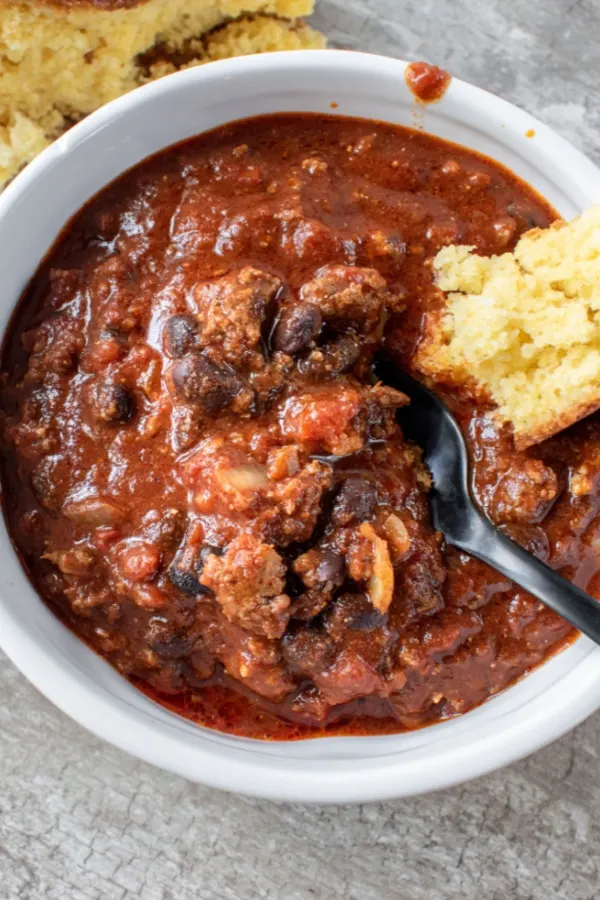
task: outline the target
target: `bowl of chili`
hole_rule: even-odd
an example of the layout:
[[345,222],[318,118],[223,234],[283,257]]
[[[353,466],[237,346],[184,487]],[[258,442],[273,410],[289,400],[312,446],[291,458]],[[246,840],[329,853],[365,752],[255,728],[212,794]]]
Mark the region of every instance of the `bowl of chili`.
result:
[[[443,549],[426,524],[426,490],[417,462],[393,431],[393,410],[403,399],[375,393],[365,377],[383,306],[389,310],[388,344],[409,360],[426,294],[421,273],[436,248],[461,240],[490,253],[508,248],[525,228],[575,214],[600,199],[600,171],[546,126],[499,98],[425,67],[360,53],[307,51],[228,60],[169,76],[108,105],[69,131],[19,175],[0,197],[0,239],[4,248],[2,320],[9,396],[3,410],[13,440],[4,470],[0,589],[0,644],[27,678],[67,714],[101,737],[149,762],[213,787],[280,800],[341,803],[384,799],[443,788],[512,762],[566,732],[600,706],[600,652],[502,581]],[[492,441],[476,410],[468,414],[482,496],[495,478],[490,513],[535,553],[573,537],[566,520],[594,516],[562,488],[561,444],[531,469],[495,436]],[[153,450],[136,443],[128,457],[122,445],[130,422],[152,439],[162,388],[152,395],[157,352],[168,396],[201,412],[202,434],[178,418],[181,491],[166,489],[170,472],[153,470]],[[136,329],[136,297],[126,294],[150,242],[154,248],[143,288],[145,309],[174,286],[160,280],[173,264],[204,323],[202,353],[194,352],[195,319],[168,301],[168,320],[143,321],[144,338],[124,355],[122,345]],[[219,603],[219,635],[209,654],[246,691],[240,700],[198,649],[181,642],[190,607],[198,611],[211,591]],[[126,479],[118,487],[128,502],[80,489],[96,477],[88,440],[99,454],[108,437]],[[127,582],[128,609],[111,611],[94,576],[100,557],[109,570],[113,594]],[[104,315],[80,338],[82,285],[97,289]],[[82,352],[85,366],[68,390],[81,390],[82,419],[73,416],[73,394],[65,390],[59,410],[50,403]],[[216,518],[246,517],[250,507],[263,539],[213,524]],[[243,418],[233,449],[212,425],[216,413]],[[39,599],[65,593],[83,624],[80,629]],[[180,592],[178,644],[161,605],[168,591]],[[200,524],[192,535],[175,515],[191,490]],[[257,307],[270,325],[268,371],[255,354],[266,335],[254,331]],[[185,260],[205,260],[210,247],[209,289],[190,276]],[[403,608],[390,612],[389,565],[402,585]],[[189,569],[199,527],[211,558]],[[118,363],[121,378],[97,383],[89,374]],[[123,530],[124,506],[133,515],[135,495],[140,511],[135,534]],[[121,650],[109,616],[127,623],[128,646]],[[267,439],[274,402],[285,442]],[[130,663],[131,647],[153,673],[146,681]],[[64,482],[78,474],[66,497],[54,497],[60,466]],[[50,370],[58,377],[42,402],[38,390]],[[245,555],[261,570],[247,590]],[[130,320],[110,306],[116,284]],[[317,547],[321,501],[331,512]],[[593,422],[581,439],[581,455],[595,439]],[[374,573],[363,566],[367,554],[384,561]],[[203,631],[213,634],[218,620],[208,611]],[[136,390],[125,386],[133,355]],[[41,295],[55,318],[39,317]],[[50,250],[50,267],[30,281]],[[318,486],[317,512],[305,497]],[[238,323],[230,309],[254,311]],[[530,487],[543,479],[545,501]],[[300,296],[302,317],[288,300]],[[58,421],[61,441],[50,443]]]

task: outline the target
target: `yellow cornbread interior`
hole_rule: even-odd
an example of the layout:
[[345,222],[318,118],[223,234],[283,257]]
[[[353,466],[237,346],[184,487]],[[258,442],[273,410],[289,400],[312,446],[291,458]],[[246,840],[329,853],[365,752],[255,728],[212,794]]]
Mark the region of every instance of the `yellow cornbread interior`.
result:
[[522,236],[513,252],[490,258],[475,255],[468,246],[452,246],[442,249],[433,261],[438,285],[447,295],[446,313],[418,356],[418,366],[429,376],[481,386],[497,406],[499,417],[513,424],[517,447],[524,447],[550,436],[600,406],[600,206],[595,206],[569,223],[558,222],[546,229],[535,229]]
[[[324,46],[324,38],[297,19],[313,10],[314,0],[149,0],[133,7],[109,11],[87,6],[68,8],[47,3],[0,0],[0,187],[72,122],[147,80],[173,70],[162,64],[147,70],[137,57],[161,43],[172,54],[185,47],[187,65],[205,62],[213,59],[268,50]],[[191,64],[188,42],[197,39]]]

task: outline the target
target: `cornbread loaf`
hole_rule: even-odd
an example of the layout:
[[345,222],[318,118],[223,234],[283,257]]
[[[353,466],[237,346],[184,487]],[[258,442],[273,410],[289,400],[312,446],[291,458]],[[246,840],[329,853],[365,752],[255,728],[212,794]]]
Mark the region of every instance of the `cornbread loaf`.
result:
[[226,57],[273,50],[323,47],[324,37],[304,24],[300,17],[312,11],[314,0],[105,0],[56,0],[52,2],[0,0],[0,187],[72,123],[107,102],[149,80],[179,68]]
[[461,383],[468,392],[488,397],[497,407],[497,417],[513,424],[516,447],[521,449],[545,439],[600,408],[600,206],[595,206],[570,222],[557,221],[546,229],[533,229],[521,237],[513,252],[489,258],[475,255],[469,246],[450,246],[441,250],[433,261],[439,288],[447,294],[444,312],[430,319],[426,336],[417,354],[417,367],[436,382]]

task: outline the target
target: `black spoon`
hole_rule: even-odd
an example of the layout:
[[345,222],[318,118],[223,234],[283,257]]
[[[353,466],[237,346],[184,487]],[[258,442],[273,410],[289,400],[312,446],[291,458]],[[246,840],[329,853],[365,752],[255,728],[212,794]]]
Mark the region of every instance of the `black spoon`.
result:
[[412,403],[398,411],[398,419],[405,435],[423,449],[425,462],[432,476],[433,487],[429,497],[434,528],[443,534],[447,542],[490,565],[555,611],[600,645],[600,603],[568,581],[511,540],[494,526],[472,498],[468,480],[468,451],[460,428],[443,401],[415,379],[387,360],[381,360],[376,366],[376,375],[383,382],[402,391],[410,397]]

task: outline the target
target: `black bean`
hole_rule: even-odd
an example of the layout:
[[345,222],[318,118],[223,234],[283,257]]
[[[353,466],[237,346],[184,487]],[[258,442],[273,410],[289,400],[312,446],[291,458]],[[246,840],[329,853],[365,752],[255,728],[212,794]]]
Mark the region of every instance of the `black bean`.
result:
[[357,522],[362,522],[372,517],[377,504],[377,492],[376,487],[367,477],[360,475],[350,475],[343,482],[334,500],[331,517],[332,521],[335,525],[342,526]]
[[109,383],[100,383],[95,385],[92,394],[92,403],[94,414],[97,420],[110,424],[125,424],[131,419],[134,409],[133,397],[130,391],[122,385]]
[[195,348],[197,340],[198,324],[196,319],[192,316],[188,315],[173,315],[166,322],[163,333],[163,343],[165,351],[170,358],[180,358]]
[[300,362],[299,368],[302,374],[309,375],[314,378],[323,379],[335,377],[351,369],[359,359],[361,351],[358,342],[350,336],[344,336],[329,344],[318,348],[305,359]]
[[203,585],[200,579],[207,557],[214,553],[221,554],[221,549],[206,545],[202,547],[185,546],[185,543],[168,570],[169,579],[182,592],[189,596],[197,596],[201,594],[211,594],[210,589]]
[[215,413],[228,406],[244,386],[232,371],[217,365],[206,357],[199,354],[189,354],[174,364],[171,371],[173,384],[178,395],[182,401],[200,407],[208,413]]
[[151,510],[142,521],[144,528],[143,537],[158,547],[162,554],[173,554],[178,547],[184,534],[187,523],[187,515],[182,509],[168,508],[164,510]]
[[168,571],[169,578],[176,588],[189,596],[195,596],[210,593],[209,589],[200,583],[198,574],[192,570],[179,568],[177,564],[173,564]]
[[325,550],[316,570],[316,575],[318,579],[322,584],[324,588],[328,587],[333,590],[342,584],[345,576],[345,565],[343,557],[331,550]]
[[319,333],[322,323],[322,317],[319,311],[315,306],[305,303],[297,303],[286,308],[281,313],[274,332],[273,341],[274,349],[293,355],[298,353],[308,347]]
[[361,351],[360,346],[356,340],[348,336],[341,338],[327,349],[325,355],[329,358],[331,367],[337,375],[346,371],[356,364],[360,356]]

